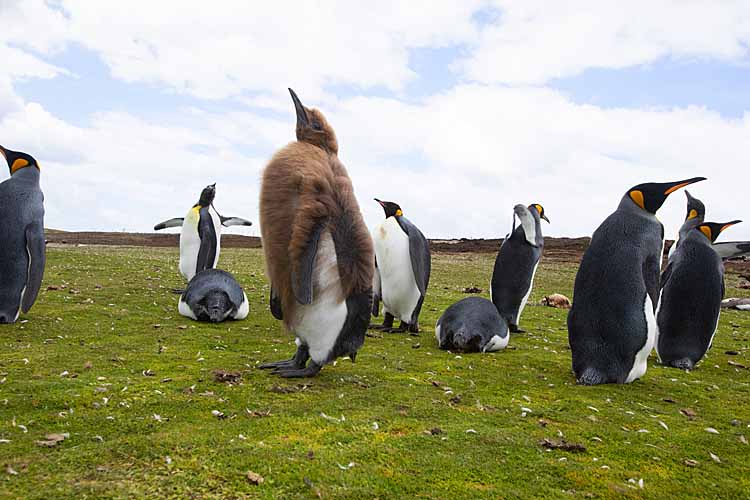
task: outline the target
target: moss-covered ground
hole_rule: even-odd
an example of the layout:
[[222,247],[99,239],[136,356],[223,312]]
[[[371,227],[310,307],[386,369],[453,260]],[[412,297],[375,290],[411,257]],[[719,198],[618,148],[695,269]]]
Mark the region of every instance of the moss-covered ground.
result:
[[[259,362],[290,357],[295,345],[269,311],[261,250],[225,250],[221,262],[244,286],[252,306],[248,320],[214,325],[198,324],[178,315],[172,288],[182,287],[174,249],[87,247],[49,248],[44,287],[33,309],[19,323],[0,327],[0,496],[14,498],[447,498],[750,498],[750,369],[750,312],[724,311],[712,351],[696,370],[689,373],[662,367],[652,357],[646,377],[628,386],[577,387],[571,372],[564,310],[528,306],[521,323],[528,333],[513,336],[508,350],[493,354],[456,354],[437,350],[433,326],[445,307],[464,296],[463,288],[474,285],[487,290],[493,255],[435,255],[432,281],[422,316],[422,336],[373,333],[352,365],[347,358],[325,368],[316,379],[284,381],[256,368]],[[555,291],[571,296],[576,264],[541,262],[530,304]],[[540,443],[545,439],[584,445],[585,451],[546,450]],[[242,376],[236,383],[215,381],[215,370],[238,371]],[[748,290],[737,290],[738,276],[727,276],[728,296],[749,296]],[[247,479],[249,470],[265,478],[261,485]],[[39,444],[51,433],[65,440]]]

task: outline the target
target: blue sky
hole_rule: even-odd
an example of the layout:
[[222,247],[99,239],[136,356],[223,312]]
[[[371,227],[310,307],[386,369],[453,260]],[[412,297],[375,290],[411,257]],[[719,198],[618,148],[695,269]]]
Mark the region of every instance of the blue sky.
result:
[[[148,231],[157,221],[186,212],[204,185],[218,181],[217,208],[231,214],[257,220],[258,177],[270,155],[293,138],[294,114],[285,89],[293,86],[307,105],[321,108],[334,126],[368,224],[374,225],[381,216],[373,196],[398,201],[430,237],[502,237],[510,226],[513,206],[520,202],[544,204],[552,221],[548,234],[571,236],[590,234],[632,184],[706,175],[710,180],[691,190],[706,202],[709,219],[750,218],[750,205],[743,195],[748,180],[750,117],[750,7],[696,1],[689,10],[667,2],[622,4],[606,2],[553,5],[542,2],[484,1],[436,3],[427,16],[418,4],[385,3],[365,9],[357,3],[319,2],[293,8],[227,2],[220,11],[199,2],[119,5],[70,0],[11,2],[0,4],[0,23],[21,27],[0,34],[0,56],[11,62],[0,75],[0,143],[33,154],[43,163],[48,226],[67,229]],[[669,235],[676,232],[684,211],[684,196],[671,198],[660,214]],[[732,239],[750,238],[750,223],[732,229]],[[150,4],[147,24],[138,11]]]

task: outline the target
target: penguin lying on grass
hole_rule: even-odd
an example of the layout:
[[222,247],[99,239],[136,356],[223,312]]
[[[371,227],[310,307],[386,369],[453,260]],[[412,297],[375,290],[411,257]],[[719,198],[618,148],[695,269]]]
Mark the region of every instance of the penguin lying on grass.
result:
[[[384,319],[383,325],[372,325],[371,328],[383,330],[387,332],[419,332],[418,320],[429,283],[431,271],[431,256],[428,243],[422,232],[404,216],[401,208],[398,204],[374,199],[382,206],[385,213],[385,221],[376,227],[373,232],[376,261],[374,293],[372,315],[379,316],[379,303],[383,301]],[[392,327],[395,317],[402,321],[397,329]]]
[[198,272],[190,281],[185,291],[179,299],[178,308],[179,313],[194,320],[217,323],[228,319],[241,320],[247,317],[249,310],[249,303],[246,295],[233,276],[226,271],[215,269],[209,269]]
[[584,255],[575,280],[573,304],[568,316],[568,331],[572,357],[572,366],[578,383],[589,385],[608,383],[629,383],[646,374],[648,356],[653,348],[656,334],[655,306],[658,302],[660,273],[664,244],[664,227],[655,215],[670,193],[706,178],[697,177],[678,182],[641,184],[630,189],[622,198],[616,211],[607,218],[594,233],[590,245]]
[[500,316],[494,304],[485,298],[477,297],[468,297],[452,305],[442,314],[435,327],[435,332],[440,349],[467,352],[491,352],[504,349],[508,344],[509,338],[508,325],[504,318]]
[[27,313],[35,302],[40,289],[46,261],[44,227],[44,197],[39,185],[40,173],[39,166],[34,158],[27,154],[6,149],[0,146],[0,153],[5,159],[10,169],[11,177],[0,184],[0,323],[15,323],[21,312]]
[[320,111],[304,107],[295,93],[289,89],[297,114],[296,141],[277,151],[263,172],[260,199],[261,228],[267,273],[271,285],[270,296],[270,310],[296,337],[297,351],[292,359],[264,364],[259,368],[269,368],[282,377],[314,377],[324,365],[341,356],[349,356],[353,362],[363,342],[370,318],[374,260],[372,241],[365,225],[347,171],[338,158],[338,145],[335,133]]
[[681,243],[670,258],[661,280],[661,295],[657,313],[657,337],[655,346],[660,362],[671,367],[690,370],[699,362],[710,348],[718,326],[721,304],[725,291],[723,262],[711,245],[721,232],[742,221],[738,220],[726,223],[698,222],[692,224],[688,221],[686,230],[681,232]]
[[179,268],[181,273],[186,280],[190,281],[197,272],[207,269],[215,268],[218,263],[220,251],[221,231],[222,226],[252,226],[251,222],[238,217],[228,217],[220,216],[213,206],[216,191],[215,183],[204,188],[197,203],[190,209],[184,218],[174,218],[158,224],[154,227],[155,231],[173,227],[181,227],[180,242],[180,259]]
[[[541,226],[541,220],[549,221],[542,206],[538,204],[526,206],[519,204],[514,207],[513,230],[505,238],[496,257],[491,284],[491,299],[500,314],[508,324],[511,333],[522,333],[518,326],[521,315],[532,290],[534,277],[543,251],[544,243]],[[515,227],[516,216],[520,220],[520,225]]]

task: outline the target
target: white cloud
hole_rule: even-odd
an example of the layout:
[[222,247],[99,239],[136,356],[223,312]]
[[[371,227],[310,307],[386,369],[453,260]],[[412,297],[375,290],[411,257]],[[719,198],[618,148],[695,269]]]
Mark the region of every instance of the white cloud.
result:
[[538,85],[555,78],[574,76],[589,68],[607,68],[618,69],[651,63],[661,58],[700,58],[748,62],[750,38],[750,3],[742,0],[733,1],[697,0],[688,1],[670,0],[632,0],[624,2],[617,0],[586,0],[572,3],[540,0],[496,0],[495,5],[501,11],[495,22],[485,27],[471,55],[457,67],[471,79],[485,83],[498,82],[515,85]]
[[[680,22],[668,24],[665,3],[642,10],[640,18],[621,4],[593,2],[585,12],[569,15],[546,3],[549,16],[534,3],[503,3],[499,21],[480,32],[471,17],[480,3],[370,4],[364,14],[360,4],[277,4],[222,3],[222,9],[199,9],[204,3],[181,3],[179,9],[162,2],[120,4],[64,0],[65,15],[37,1],[0,4],[0,21],[47,33],[26,43],[19,28],[0,35],[0,56],[16,57],[13,69],[0,76],[0,139],[4,145],[31,152],[42,162],[48,226],[69,229],[123,229],[147,231],[160,220],[183,214],[207,183],[218,182],[217,209],[256,221],[260,171],[273,151],[294,138],[294,112],[285,89],[293,81],[304,103],[321,108],[338,132],[342,160],[347,165],[370,226],[383,218],[373,196],[399,201],[409,217],[431,237],[501,237],[508,231],[515,203],[542,202],[554,224],[546,228],[550,234],[572,236],[589,234],[616,206],[625,189],[638,183],[706,175],[711,179],[691,189],[707,203],[711,219],[750,218],[750,204],[746,196],[750,115],[733,120],[701,107],[669,109],[609,109],[574,103],[551,87],[503,87],[495,82],[537,83],[592,67],[619,67],[650,62],[661,57],[708,57],[732,61],[745,57],[747,16],[729,2],[704,14],[698,1],[680,9]],[[15,94],[11,83],[23,78],[51,78],[63,71],[47,61],[71,43],[82,43],[108,63],[116,79],[143,82],[209,99],[242,94],[236,109],[225,113],[196,108],[172,110],[167,117],[107,112],[87,116],[86,125],[73,125]],[[491,83],[461,83],[445,91],[406,103],[397,93],[415,75],[409,65],[410,48],[447,46],[469,44],[465,68],[471,78]],[[684,215],[684,197],[677,195],[659,212],[671,236]],[[326,85],[340,82],[364,89],[361,96],[340,99]],[[365,90],[373,85],[393,89],[397,97],[370,97]],[[750,222],[727,233],[726,239],[750,238]],[[708,37],[699,17],[721,27]],[[254,106],[281,113],[254,113]],[[566,22],[552,19],[551,14],[566,15]]]

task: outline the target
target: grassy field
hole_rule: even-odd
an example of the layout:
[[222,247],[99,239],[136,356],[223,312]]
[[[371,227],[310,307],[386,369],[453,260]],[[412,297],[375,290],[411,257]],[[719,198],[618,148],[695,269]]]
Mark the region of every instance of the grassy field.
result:
[[[627,386],[578,387],[571,373],[564,310],[528,306],[521,323],[528,333],[514,336],[507,350],[494,354],[458,355],[437,350],[433,327],[441,312],[471,285],[487,288],[493,255],[435,255],[433,277],[423,313],[421,337],[392,334],[369,336],[354,365],[347,359],[326,367],[315,380],[284,381],[254,367],[260,362],[290,357],[295,344],[268,312],[268,295],[260,250],[228,250],[222,253],[222,267],[236,274],[252,304],[249,318],[241,322],[205,326],[177,315],[177,297],[169,289],[184,286],[177,272],[177,249],[71,247],[49,249],[44,287],[33,310],[17,324],[0,328],[0,496],[14,498],[359,498],[747,498],[750,494],[750,406],[750,371],[739,365],[750,366],[750,313],[724,312],[712,352],[695,371],[687,373],[658,366],[653,358],[645,378]],[[575,264],[549,264],[542,261],[530,304],[555,291],[571,296]],[[546,450],[540,443],[546,439],[584,445],[585,451]],[[215,370],[237,371],[242,378],[235,383],[216,381]],[[737,290],[738,276],[728,275],[727,296],[748,296],[748,290]],[[247,479],[249,470],[265,478],[261,485]]]

